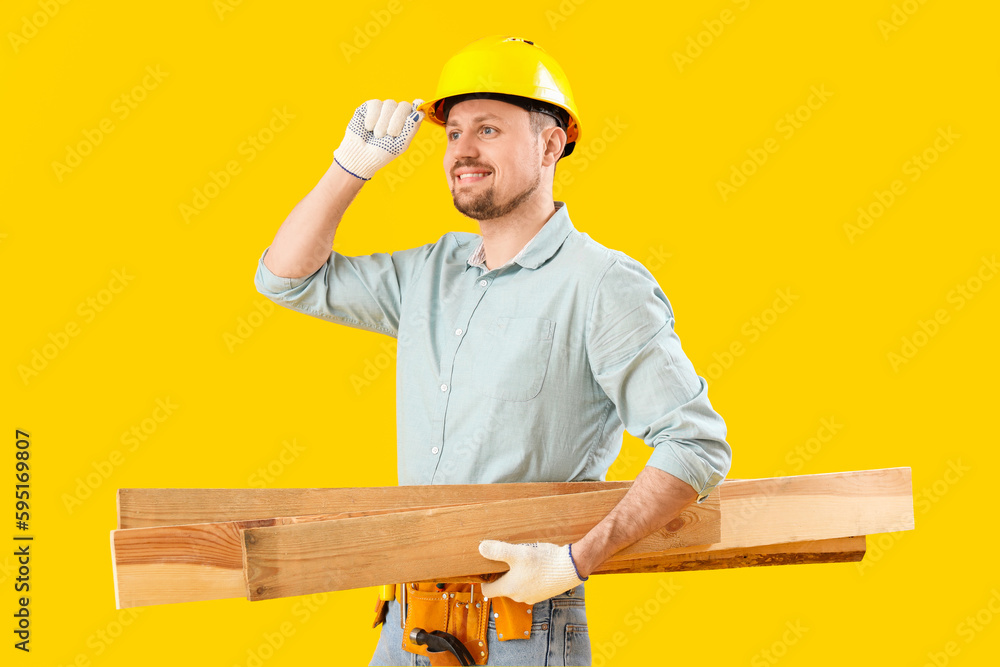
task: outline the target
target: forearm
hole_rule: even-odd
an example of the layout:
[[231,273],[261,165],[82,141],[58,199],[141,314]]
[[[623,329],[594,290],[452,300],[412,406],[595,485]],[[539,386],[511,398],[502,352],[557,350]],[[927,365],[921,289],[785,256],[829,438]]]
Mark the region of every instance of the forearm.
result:
[[317,184],[294,208],[279,229],[264,258],[264,264],[275,275],[287,278],[298,278],[311,275],[326,262],[330,255],[336,230],[346,210],[365,182],[347,172],[333,161],[328,170]]
[[691,485],[670,474],[651,466],[646,466],[637,476],[629,490],[607,516],[578,541],[572,544],[572,556],[581,576],[587,577],[601,564],[616,553],[669,523],[697,498],[697,493]]

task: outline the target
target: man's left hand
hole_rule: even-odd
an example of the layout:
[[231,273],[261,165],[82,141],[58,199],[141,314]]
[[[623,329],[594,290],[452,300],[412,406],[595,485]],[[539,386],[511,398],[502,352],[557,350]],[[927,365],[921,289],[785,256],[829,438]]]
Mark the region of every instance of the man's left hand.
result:
[[486,559],[507,562],[511,569],[495,581],[482,584],[482,590],[484,597],[507,597],[519,602],[531,604],[544,600],[576,587],[587,579],[580,577],[572,556],[572,545],[559,546],[551,543],[515,544],[493,540],[483,540],[478,549]]

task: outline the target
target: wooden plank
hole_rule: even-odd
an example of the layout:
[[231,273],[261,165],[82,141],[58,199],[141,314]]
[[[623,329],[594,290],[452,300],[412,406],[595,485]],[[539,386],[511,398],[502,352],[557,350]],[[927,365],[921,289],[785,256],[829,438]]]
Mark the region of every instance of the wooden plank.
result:
[[[237,536],[241,526],[188,527],[161,535],[162,539],[155,538],[155,532],[139,532],[132,536],[112,534],[112,552],[118,547],[119,555],[114,569],[117,601],[123,606],[243,596],[245,592],[239,550],[243,548]],[[765,523],[781,519],[768,497],[781,494],[790,477],[777,480],[747,480],[761,483],[760,496],[748,496],[733,485],[734,479],[720,485],[722,499],[733,501],[724,505],[738,514],[726,510],[722,517],[723,541],[706,549],[724,552],[748,529],[750,523]],[[865,471],[863,480],[877,497],[886,498],[899,482],[877,483],[879,477],[895,474],[890,471]],[[837,490],[829,482],[842,482],[843,472],[829,475],[809,476],[816,480],[826,480],[827,484],[805,489],[794,489],[797,493],[810,492],[818,496]],[[909,470],[895,471],[904,477],[906,483],[905,502],[907,518],[897,530],[912,528],[912,500],[909,494]],[[242,527],[328,519],[320,514],[307,517],[293,517],[246,524]],[[714,558],[710,553],[695,556],[694,561]],[[628,558],[631,554],[622,554],[619,558]],[[193,530],[195,538],[186,537]]]
[[[240,532],[246,528],[294,524],[443,508],[448,506],[392,508],[326,515],[313,515],[240,521],[124,529],[112,531],[112,559],[117,608],[238,597],[244,597],[246,590]],[[718,539],[718,504],[706,499],[704,512],[680,517],[661,532],[664,536],[681,529],[686,521],[700,520],[704,514],[712,515],[715,526],[710,532],[703,532],[705,539]],[[656,548],[669,542],[652,542]]]
[[[866,549],[866,535],[841,538],[770,545],[679,554],[660,554],[607,561],[596,570],[594,574],[619,574],[661,572],[692,571],[780,565],[856,562],[863,560]],[[444,578],[435,581],[463,583],[495,580],[499,575],[494,573],[480,576]]]
[[116,604],[118,609],[147,605],[245,597],[246,588],[243,566],[241,530],[252,527],[280,525],[384,514],[399,511],[393,508],[377,510],[227,522],[146,527],[111,531],[111,545]]
[[[248,598],[254,600],[398,582],[502,572],[508,565],[482,558],[477,549],[480,539],[500,539],[513,542],[546,541],[565,543],[579,539],[588,529],[587,518],[537,504],[540,499],[509,501],[511,512],[474,506],[298,525],[251,528],[243,532]],[[712,495],[720,495],[722,515],[721,539],[708,546],[663,548],[662,555],[729,550],[795,542],[820,540],[913,529],[913,505],[909,467],[723,482]],[[613,557],[618,560],[651,551],[642,541]],[[515,519],[520,511],[530,518],[518,524]]]
[[[683,554],[665,554],[609,561],[603,564],[595,574],[617,574],[690,571],[800,564],[817,564],[861,561],[865,553],[865,536],[852,537]],[[116,587],[116,599],[119,608],[147,605],[245,597],[246,586],[240,562],[233,568],[230,561],[223,567],[203,563],[174,563],[158,560],[148,564],[119,565],[116,569],[116,586],[119,568],[133,580],[125,596],[120,596]],[[482,576],[439,578],[441,582],[476,582],[495,579],[499,573]]]
[[340,488],[244,489],[122,488],[117,493],[118,529],[187,524],[223,522],[371,510],[376,509],[462,504],[628,488],[632,481],[595,482],[523,483]]
[[720,484],[722,508],[722,539],[707,549],[714,551],[773,544],[818,540],[914,529],[911,469],[907,467],[894,468],[742,480]]
[[[483,539],[523,542],[543,541],[564,544],[578,540],[611,511],[628,489],[512,500],[333,521],[321,521],[305,524],[244,529],[245,568],[250,599],[262,599],[369,586],[402,581],[416,581],[477,571],[477,563],[507,566],[486,560],[478,554],[478,542]],[[636,554],[658,552],[668,548],[710,544],[720,539],[718,492],[713,492],[703,503],[688,506],[674,521],[624,551]]]
[[[914,529],[911,469],[907,467],[742,480],[727,480],[719,485],[722,511],[722,539],[701,551],[719,551],[795,542],[802,542]],[[682,548],[663,551],[663,555],[687,553],[692,550]]]
[[691,571],[779,565],[855,562],[862,560],[866,550],[866,536],[852,536],[840,538],[738,548],[713,550],[686,554],[664,554],[617,561],[608,561],[597,569],[598,574]]

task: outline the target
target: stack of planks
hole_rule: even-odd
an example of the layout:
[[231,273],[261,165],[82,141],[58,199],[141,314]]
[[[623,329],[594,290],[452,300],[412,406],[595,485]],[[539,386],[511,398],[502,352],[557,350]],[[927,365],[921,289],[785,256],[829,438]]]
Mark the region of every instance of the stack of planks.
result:
[[[631,482],[580,482],[319,489],[120,489],[118,493],[118,528],[110,533],[117,608],[240,597],[257,600],[411,581],[471,581],[506,571],[507,564],[485,559],[477,552],[480,539],[565,544],[580,539],[611,510],[627,491]],[[713,569],[769,565],[860,561],[865,553],[865,535],[914,529],[910,468],[902,468],[724,481],[701,504],[692,504],[668,525],[611,557],[595,573],[626,573]]]

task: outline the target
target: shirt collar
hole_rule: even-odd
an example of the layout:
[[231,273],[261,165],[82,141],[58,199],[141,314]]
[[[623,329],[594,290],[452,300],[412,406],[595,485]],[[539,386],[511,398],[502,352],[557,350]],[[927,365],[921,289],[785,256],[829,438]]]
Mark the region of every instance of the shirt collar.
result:
[[[570,220],[565,202],[557,201],[553,203],[557,210],[541,228],[504,267],[516,262],[524,268],[533,269],[537,268],[553,256],[565,240],[569,233],[575,229]],[[467,261],[470,266],[479,267],[486,271],[484,243],[482,239]]]

